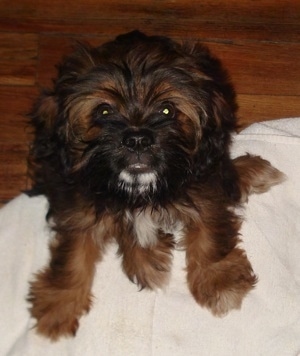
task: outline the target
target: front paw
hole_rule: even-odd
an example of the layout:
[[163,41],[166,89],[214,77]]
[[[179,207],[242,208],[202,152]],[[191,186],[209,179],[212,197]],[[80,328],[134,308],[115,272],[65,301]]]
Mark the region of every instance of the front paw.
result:
[[243,300],[250,290],[253,289],[257,281],[257,279],[253,272],[252,268],[243,250],[235,249],[221,261],[211,264],[204,268],[188,269],[188,282],[191,292],[195,299],[200,305],[208,308],[215,316],[224,316],[231,310],[240,308]]
[[32,317],[36,319],[36,332],[54,341],[58,340],[61,337],[75,336],[77,330],[79,325],[79,319],[81,315],[89,311],[90,305],[90,297],[84,295],[81,290],[71,289],[72,290],[60,289],[43,280],[41,274],[39,279],[31,283],[30,294],[29,292],[28,300],[32,305],[30,309]]
[[169,234],[165,234],[164,238],[161,238],[155,246],[148,248],[143,248],[137,244],[129,250],[124,251],[123,258],[123,269],[130,280],[138,285],[141,289],[146,288],[150,289],[161,288],[168,282],[172,261],[172,250],[174,247],[173,235]]
[[160,256],[156,254],[152,256],[147,256],[147,259],[141,259],[139,262],[135,261],[126,261],[123,265],[123,269],[126,274],[131,281],[136,284],[142,289],[144,288],[153,289],[160,288],[164,286],[168,282],[171,260],[170,256]]

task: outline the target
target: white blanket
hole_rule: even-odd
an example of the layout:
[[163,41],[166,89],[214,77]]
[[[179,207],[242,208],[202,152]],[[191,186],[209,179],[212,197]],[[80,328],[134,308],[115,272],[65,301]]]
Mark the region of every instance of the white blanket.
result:
[[28,289],[28,282],[34,272],[47,263],[48,255],[47,243],[49,232],[45,220],[47,202],[44,197],[30,198],[22,194],[0,210],[0,355],[57,356],[61,355],[148,356],[194,356],[228,356],[256,355],[269,356],[300,355],[300,123],[300,119],[294,118],[256,124],[235,137],[232,151],[234,156],[247,152],[258,154],[269,160],[288,176],[288,180],[281,185],[260,196],[252,196],[244,212],[245,216],[242,233],[245,248],[255,271],[259,277],[259,284],[245,299],[241,310],[232,312],[224,318],[216,318],[195,303],[186,286],[184,268],[184,252],[176,251],[171,281],[164,291],[141,291],[125,277],[120,267],[120,260],[115,255],[116,247],[112,246],[98,267],[93,289],[95,297],[94,305],[89,314],[83,317],[76,337],[52,343],[36,334],[33,328],[34,322],[28,312],[28,305],[25,300]]

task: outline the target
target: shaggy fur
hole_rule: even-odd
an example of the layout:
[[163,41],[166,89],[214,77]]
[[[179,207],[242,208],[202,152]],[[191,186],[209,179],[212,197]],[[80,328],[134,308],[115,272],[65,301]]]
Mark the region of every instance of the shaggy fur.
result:
[[51,244],[51,259],[49,265],[37,273],[30,287],[31,314],[37,321],[36,330],[54,341],[62,336],[75,335],[81,315],[89,311],[91,304],[91,288],[95,272],[95,265],[102,257],[107,243],[113,239],[117,240],[124,273],[141,288],[158,288],[167,283],[172,261],[172,252],[176,243],[171,230],[180,225],[184,236],[180,244],[186,251],[187,284],[197,303],[208,308],[216,315],[222,315],[234,308],[239,308],[244,297],[255,286],[256,278],[245,253],[238,245],[241,220],[233,209],[246,201],[249,194],[263,192],[283,180],[283,175],[266,161],[258,157],[246,155],[231,161],[229,153],[231,134],[236,128],[236,107],[234,91],[219,61],[201,44],[180,44],[163,37],[148,37],[138,31],[118,37],[113,41],[96,48],[81,44],[58,68],[58,76],[52,89],[42,94],[31,114],[35,135],[29,159],[31,175],[34,183],[32,194],[45,194],[49,201],[49,214],[56,235]]

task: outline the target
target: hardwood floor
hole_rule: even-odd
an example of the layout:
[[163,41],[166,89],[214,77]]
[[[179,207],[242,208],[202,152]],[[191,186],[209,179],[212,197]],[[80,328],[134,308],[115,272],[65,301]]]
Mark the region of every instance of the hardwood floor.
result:
[[206,43],[223,61],[230,73],[238,94],[240,123],[244,127],[256,121],[300,115],[300,0],[235,0],[210,1],[206,0],[141,0],[137,1],[103,0],[53,0],[49,2],[41,0],[1,0],[0,5],[0,196],[0,204],[3,204],[30,186],[26,174],[26,160],[27,150],[30,143],[30,130],[26,121],[26,116],[40,88],[51,85],[51,80],[55,75],[55,64],[60,60],[61,56],[69,51],[73,41],[78,39],[98,44],[113,38],[115,35],[135,29],[139,29],[149,34],[167,35],[177,39],[197,39]]

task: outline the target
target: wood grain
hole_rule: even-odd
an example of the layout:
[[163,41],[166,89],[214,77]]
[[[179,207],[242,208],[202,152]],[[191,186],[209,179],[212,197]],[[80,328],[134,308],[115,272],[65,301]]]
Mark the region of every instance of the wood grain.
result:
[[29,185],[27,174],[27,160],[28,148],[31,141],[31,129],[28,124],[28,120],[27,115],[30,110],[32,103],[38,92],[35,87],[21,86],[10,85],[12,86],[0,86],[0,111],[1,113],[0,122],[0,205],[1,205],[20,193],[20,191],[27,189]]
[[0,72],[0,85],[35,85],[35,74],[38,50],[37,45],[38,38],[37,35],[29,34],[1,33],[0,31],[0,57],[1,61]]
[[208,44],[216,55],[221,58],[225,66],[228,70],[235,85],[237,93],[248,94],[254,93],[258,95],[300,95],[300,43],[268,43],[262,42],[254,43],[242,42],[238,41],[233,43],[220,43]]
[[140,0],[136,1],[104,0],[54,0],[50,2],[39,0],[1,0],[0,5],[0,205],[6,202],[28,187],[26,157],[31,138],[26,116],[41,87],[50,87],[56,74],[55,66],[62,56],[70,52],[72,44],[76,40],[87,41],[94,45],[98,45],[121,33],[137,29],[143,30],[148,34],[168,35],[178,40],[200,40],[206,43],[216,55],[220,57],[230,74],[238,95],[240,124],[243,128],[254,122],[284,117],[300,116],[300,0],[287,0],[283,1],[271,0],[216,0]]
[[26,145],[22,144],[4,144],[0,143],[0,179],[1,185],[0,205],[5,203],[12,198],[18,195],[22,190],[26,190],[28,187],[27,168],[26,161],[27,153],[27,149]]
[[251,123],[256,122],[268,120],[284,118],[299,117],[300,115],[300,96],[269,95],[251,95],[238,95],[239,109],[238,114],[239,120],[239,124],[243,129],[251,124]]
[[299,25],[300,21],[300,2],[296,0],[262,0],[258,1],[244,0],[237,1],[231,0],[212,1],[208,0],[154,0],[125,1],[115,0],[79,0],[75,1],[65,0],[44,1],[22,0],[14,0],[13,7],[10,0],[1,0],[0,5],[0,30],[12,32],[17,28],[19,32],[31,32],[65,34],[115,35],[135,29],[139,29],[147,32],[187,38],[193,37],[211,39],[249,39],[293,41],[299,41],[300,37]]
[[29,126],[27,115],[31,108],[33,102],[37,96],[38,92],[38,89],[34,87],[22,86],[0,86],[0,110],[1,114],[0,123],[0,143],[11,144],[17,143],[28,144],[31,139],[30,135],[31,129]]
[[300,5],[299,1],[291,0],[280,1],[268,0],[252,1],[246,0],[228,0],[224,1],[196,0],[191,1],[183,0],[141,0],[137,1],[101,0],[101,2],[93,0],[79,0],[75,1],[65,0],[52,0],[51,2],[26,0],[18,1],[14,1],[14,7],[10,0],[1,0],[1,12],[3,17],[18,19],[34,19],[54,22],[59,21],[70,22],[75,19],[79,19],[83,22],[95,21],[103,19],[128,18],[134,19],[146,17],[156,19],[163,18],[164,20],[181,18],[187,20],[195,18],[200,18],[204,22],[210,22],[220,23],[228,22],[251,23],[263,23],[298,24],[300,17]]

